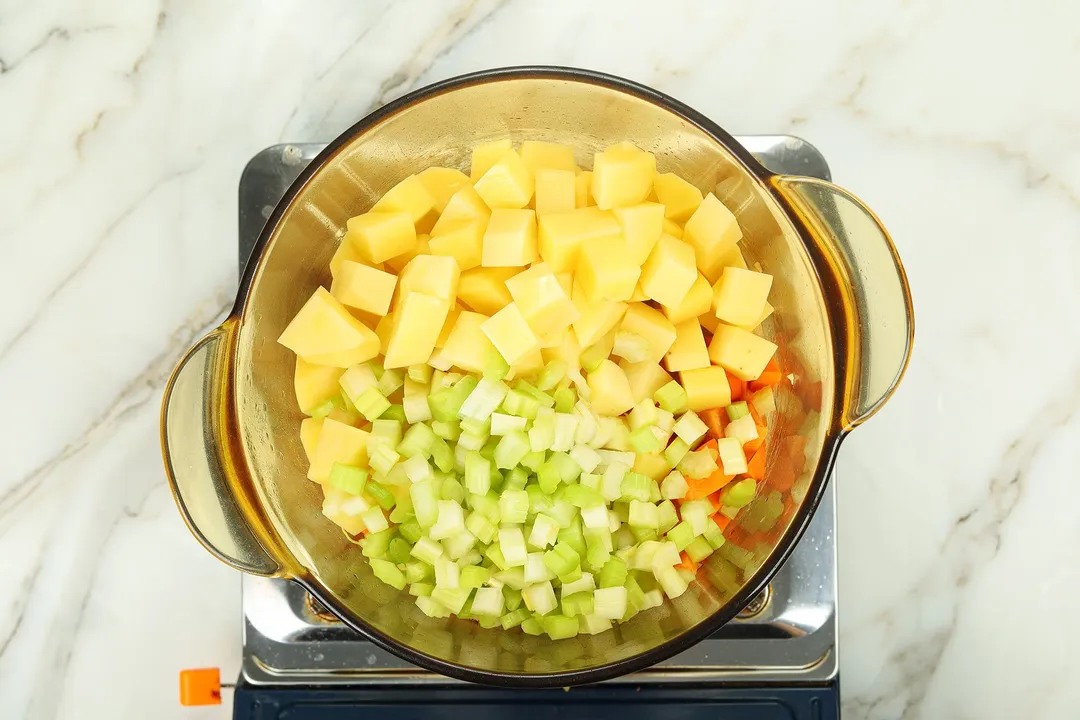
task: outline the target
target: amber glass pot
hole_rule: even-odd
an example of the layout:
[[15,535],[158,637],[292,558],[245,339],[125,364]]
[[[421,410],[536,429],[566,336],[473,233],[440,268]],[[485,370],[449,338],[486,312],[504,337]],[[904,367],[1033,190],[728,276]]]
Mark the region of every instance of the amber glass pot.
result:
[[[226,321],[194,346],[178,364],[164,395],[161,426],[166,471],[181,514],[197,539],[219,559],[244,572],[297,581],[347,623],[379,645],[420,666],[461,679],[518,686],[556,686],[594,682],[657,663],[709,635],[729,620],[768,583],[803,533],[823,493],[839,445],[846,434],[880,408],[898,384],[908,361],[913,335],[913,314],[905,273],[888,234],[871,211],[851,194],[823,180],[773,174],[726,132],[694,110],[649,88],[597,73],[561,68],[512,68],[459,77],[418,90],[370,114],[331,143],[296,180],[270,216],[241,279],[235,307]],[[409,595],[375,581],[359,549],[320,513],[321,490],[305,478],[306,461],[299,437],[300,414],[292,390],[294,356],[275,340],[317,285],[329,283],[328,262],[344,234],[346,219],[363,212],[400,179],[434,164],[467,170],[473,145],[506,136],[574,145],[579,165],[590,167],[594,152],[625,139],[656,155],[658,172],[674,172],[719,197],[736,215],[744,233],[743,253],[775,278],[770,300],[775,310],[762,332],[779,345],[778,358],[786,377],[777,394],[778,418],[770,424],[766,478],[755,499],[725,531],[728,541],[704,566],[686,594],[601,634],[556,641],[454,619],[430,619],[418,611]]]

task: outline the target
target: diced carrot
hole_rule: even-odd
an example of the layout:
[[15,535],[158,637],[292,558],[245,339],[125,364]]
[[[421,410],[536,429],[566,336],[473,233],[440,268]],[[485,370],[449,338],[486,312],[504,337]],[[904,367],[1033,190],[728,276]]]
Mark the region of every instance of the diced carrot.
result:
[[763,425],[756,425],[758,437],[753,440],[744,443],[743,448],[747,455],[752,455],[765,444],[767,433],[767,428]]
[[758,378],[749,382],[748,385],[750,390],[758,390],[767,387],[772,387],[779,384],[782,379],[781,371],[775,356],[767,363],[766,367]]
[[675,567],[680,567],[685,568],[696,574],[699,566],[684,550],[680,555],[681,563]]
[[760,414],[756,409],[753,404],[747,402],[749,413],[753,420],[755,425],[760,426],[767,425],[766,421]]
[[712,515],[712,519],[715,523],[721,530],[721,531],[725,531],[729,525],[731,521],[731,519],[721,513],[718,512]]
[[724,437],[723,433],[725,424],[722,420],[726,420],[726,413],[719,409],[714,408],[699,412],[699,417],[704,421],[709,428],[709,433],[712,437],[717,438]]
[[704,498],[710,495],[728,484],[734,479],[735,475],[724,475],[721,469],[717,471],[707,478],[697,479],[687,478],[688,490],[684,500],[694,500]]
[[735,402],[746,399],[746,385],[744,381],[728,372],[725,369],[725,372],[730,389],[731,397],[731,401]]
[[747,466],[747,475],[759,481],[765,479],[765,469],[766,449],[763,442],[760,447],[755,451],[748,461]]

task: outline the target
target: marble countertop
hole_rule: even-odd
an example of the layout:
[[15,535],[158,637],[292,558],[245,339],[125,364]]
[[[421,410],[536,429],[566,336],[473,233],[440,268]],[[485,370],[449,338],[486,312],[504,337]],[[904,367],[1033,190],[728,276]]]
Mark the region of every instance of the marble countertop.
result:
[[814,142],[827,155],[836,180],[863,197],[890,227],[909,274],[919,319],[909,376],[890,405],[847,441],[838,464],[841,658],[846,718],[1074,718],[1080,697],[1066,654],[1080,645],[1080,627],[1066,620],[1080,590],[1080,521],[1074,508],[1080,441],[1080,97],[1070,85],[1080,71],[1080,13],[1075,4],[1043,0],[1024,3],[911,0],[786,2],[422,0],[373,2],[76,0],[0,1],[0,306],[0,396],[8,410],[0,449],[0,718],[225,718],[229,706],[188,710],[177,706],[176,672],[184,667],[219,666],[228,679],[240,665],[239,576],[210,557],[186,532],[164,482],[156,427],[163,382],[182,351],[223,315],[235,288],[236,185],[245,160],[265,146],[284,141],[328,140],[379,104],[431,81],[485,67],[534,63],[573,65],[617,73],[675,95],[737,133],[796,133]]

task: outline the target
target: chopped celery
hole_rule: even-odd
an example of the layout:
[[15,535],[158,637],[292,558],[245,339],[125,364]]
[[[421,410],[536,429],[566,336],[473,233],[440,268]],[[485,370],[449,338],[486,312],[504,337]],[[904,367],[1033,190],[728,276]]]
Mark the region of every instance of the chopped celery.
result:
[[528,544],[539,549],[544,549],[555,543],[560,527],[559,523],[547,515],[539,514],[536,518],[532,530],[529,535]]
[[433,432],[437,437],[447,441],[455,441],[460,437],[461,431],[461,426],[459,422],[455,421],[450,422],[432,421],[431,428]]
[[701,479],[711,476],[718,468],[714,458],[706,448],[698,451],[689,452],[678,465],[679,471],[686,477],[694,479]]
[[360,541],[364,556],[368,558],[383,558],[388,553],[390,542],[394,535],[393,531],[385,529],[371,532]]
[[531,613],[527,608],[520,607],[503,615],[500,619],[501,626],[505,631],[517,627],[527,620],[531,618]]
[[399,564],[404,564],[409,562],[411,558],[410,552],[411,550],[411,545],[400,537],[393,537],[390,541],[387,552],[387,557],[392,561]]
[[441,556],[436,558],[434,562],[435,576],[435,584],[437,588],[456,589],[460,588],[460,568],[457,563],[445,557]]
[[563,576],[568,574],[576,568],[580,568],[580,555],[570,545],[565,542],[559,542],[550,550],[544,553],[544,564],[551,572],[558,576]]
[[452,501],[459,503],[463,502],[465,497],[465,491],[462,485],[453,477],[447,477],[442,480],[440,487],[440,499]]
[[515,468],[530,451],[529,439],[523,430],[519,429],[508,432],[503,435],[496,446],[494,457],[496,467],[509,470]]
[[713,549],[709,543],[702,537],[697,537],[685,548],[686,552],[694,562],[701,562],[713,553]]
[[707,499],[700,499],[698,500],[683,502],[680,506],[680,513],[683,521],[688,522],[693,529],[695,536],[703,534],[707,524],[712,522],[709,518],[713,511],[712,503]]
[[516,610],[521,607],[523,603],[521,592],[522,591],[507,587],[503,587],[502,589],[504,597],[506,610],[511,612]]
[[414,365],[407,367],[407,378],[420,383],[429,383],[432,376],[432,370],[431,366],[424,364]]
[[421,423],[411,425],[405,433],[396,451],[406,458],[411,458],[417,455],[421,455],[426,458],[430,456],[432,446],[436,438],[430,427]]
[[500,545],[496,542],[491,544],[485,549],[484,554],[493,564],[501,570],[508,569],[508,564],[502,553]]
[[460,613],[465,605],[469,597],[471,590],[462,588],[452,589],[440,587],[437,584],[430,598],[448,608],[452,613]]
[[658,536],[657,530],[653,528],[640,526],[638,527],[629,527],[634,538],[638,543],[648,541],[653,541],[657,540]]
[[682,440],[691,446],[699,440],[708,431],[708,427],[699,417],[694,411],[689,411],[680,417],[674,424],[672,428],[673,432]]
[[429,536],[434,540],[444,540],[465,531],[464,516],[461,505],[451,500],[439,500],[437,522],[429,529]]
[[468,503],[469,507],[485,517],[494,524],[500,522],[500,512],[501,498],[492,493],[485,495],[480,495],[470,494],[468,497]]
[[547,451],[551,449],[555,439],[555,412],[548,408],[540,408],[528,433],[532,452]]
[[523,456],[519,463],[523,467],[527,468],[535,473],[546,459],[546,451],[539,451],[537,452],[530,452]]
[[551,408],[554,404],[554,398],[546,392],[540,390],[531,384],[524,380],[519,380],[515,385],[515,389],[527,395],[532,397],[538,401],[542,407]]
[[625,580],[625,565],[624,567],[622,583],[603,585],[593,593],[593,612],[599,617],[610,620],[619,620],[626,614],[627,606],[627,589],[623,584]]
[[[596,474],[589,472],[584,472],[580,475],[579,480],[580,484],[600,492],[602,479],[602,475]],[[581,461],[575,458],[576,462],[581,466]],[[574,453],[571,451],[571,457],[574,457]]]
[[672,599],[679,597],[687,590],[688,583],[674,567],[659,567],[654,570],[654,574],[665,594]]
[[593,591],[585,591],[573,594],[569,596],[564,595],[562,601],[562,612],[568,617],[574,617],[591,614],[593,613]]
[[580,513],[584,527],[592,529],[602,529],[610,532],[609,525],[608,510],[602,502],[600,505],[582,506]]
[[553,614],[543,617],[541,625],[545,633],[553,640],[569,639],[575,637],[578,633],[579,627],[579,623],[576,617],[568,617],[564,615]]
[[601,457],[597,451],[586,445],[579,444],[573,447],[569,452],[570,456],[581,469],[584,473],[591,473],[600,465]]
[[718,459],[725,475],[736,475],[746,473],[748,468],[746,456],[743,450],[742,445],[737,439],[725,437],[717,440]]
[[633,528],[644,528],[656,530],[659,523],[659,517],[656,505],[649,502],[644,502],[637,500],[631,500],[630,505],[630,510],[629,525]]
[[450,422],[458,419],[460,410],[468,397],[480,382],[473,376],[465,376],[451,387],[435,390],[433,385],[432,392],[427,396],[433,419],[444,422]]
[[414,484],[420,482],[431,480],[435,477],[430,464],[426,460],[424,455],[417,454],[411,457],[403,463],[403,467],[410,481]]
[[636,430],[642,427],[647,426],[655,425],[659,417],[659,411],[650,399],[642,399],[630,412],[628,418],[631,430]]
[[405,563],[405,572],[406,578],[409,583],[415,583],[433,580],[434,576],[434,569],[432,565],[426,562],[419,560],[411,560]]
[[[689,522],[684,520],[680,522],[667,532],[666,536],[667,540],[674,543],[677,549],[681,552],[695,539],[696,534],[693,528]],[[708,523],[716,528],[715,523]]]
[[369,463],[371,467],[377,474],[377,476],[385,476],[392,470],[394,465],[400,460],[401,456],[385,443],[379,442],[369,449]]
[[537,636],[542,635],[544,632],[543,628],[538,620],[532,616],[532,613],[527,610],[525,611],[529,613],[529,617],[525,618],[521,623],[520,626],[523,632],[528,635]]
[[650,492],[649,487],[652,482],[650,478],[635,472],[628,472],[623,476],[621,484],[621,497],[628,501],[634,500],[643,501],[648,501],[650,497]]
[[552,585],[550,581],[544,581],[527,586],[522,592],[523,599],[525,606],[533,612],[543,616],[549,613],[557,607],[557,600]]
[[682,386],[677,382],[672,380],[657,390],[653,396],[659,406],[664,410],[673,414],[681,412],[686,408],[687,402],[687,396]]
[[498,509],[501,522],[509,524],[520,524],[526,521],[530,505],[530,496],[526,490],[504,490],[498,501]]
[[315,418],[323,418],[329,415],[337,406],[334,397],[325,401],[311,410],[311,416]]
[[540,467],[537,472],[538,484],[540,490],[548,495],[554,494],[560,481],[560,476],[557,467],[551,462],[545,461]]
[[607,527],[601,528],[587,528],[582,531],[590,554],[600,558],[602,554],[598,552],[594,553],[591,551],[595,548],[602,548],[603,554],[602,560],[590,560],[590,564],[600,566],[606,563],[607,559],[606,554],[610,554],[614,549],[612,533]]
[[667,541],[657,543],[652,559],[652,564],[654,571],[656,567],[668,567],[678,565],[681,561],[680,555],[674,543]]
[[441,545],[427,537],[421,537],[414,545],[411,551],[412,556],[429,564],[434,565],[437,559],[443,555],[443,549]]
[[499,380],[490,380],[485,377],[476,384],[458,411],[459,417],[476,421],[484,421],[489,419],[491,415],[503,401],[509,392],[509,387]]
[[571,526],[578,511],[576,507],[564,501],[556,501],[552,503],[548,498],[549,506],[541,512],[556,520],[560,524],[560,528],[565,529]]
[[737,483],[730,485],[723,489],[720,496],[720,501],[723,506],[735,508],[742,508],[751,502],[756,494],[756,481],[752,478],[747,478]]
[[678,515],[674,505],[670,500],[666,500],[657,504],[658,514],[658,533],[663,534],[667,532],[675,526],[679,521]]
[[497,588],[486,588],[482,587],[475,590],[472,605],[472,611],[475,615],[497,617],[502,615],[504,602],[504,598],[501,590]]
[[376,387],[383,396],[389,396],[402,387],[405,376],[400,370],[394,369],[384,370],[384,372],[379,379]]
[[329,484],[347,493],[354,495],[361,495],[365,490],[369,475],[368,471],[358,467],[334,462],[328,480]]
[[750,399],[750,403],[757,412],[759,416],[764,417],[776,409],[775,395],[772,387],[766,387],[752,394]]
[[526,586],[526,582],[524,576],[524,566],[514,567],[503,570],[496,574],[497,581],[502,583],[504,587],[520,590]]
[[618,331],[615,336],[611,354],[623,358],[628,362],[633,363],[643,362],[648,359],[650,350],[647,340],[636,333],[625,331]]
[[758,431],[751,415],[745,415],[728,423],[724,430],[725,437],[737,439],[742,445],[758,438]]
[[662,449],[662,444],[656,435],[652,426],[642,426],[630,434],[629,441],[636,453],[643,454],[655,453]]
[[525,431],[527,421],[526,418],[495,412],[491,416],[490,434],[496,436],[503,436],[514,431]]
[[408,422],[413,424],[430,420],[432,419],[431,410],[427,400],[430,389],[428,384],[408,378],[404,384],[403,405],[404,413]]
[[367,484],[366,490],[384,510],[392,510],[396,504],[396,498],[388,489],[376,482],[372,481]]
[[706,527],[704,534],[702,536],[714,550],[724,545],[726,541],[723,532],[715,522],[710,522]]
[[560,387],[555,390],[552,396],[554,400],[554,406],[556,411],[562,413],[570,413],[577,401],[577,396],[573,389],[566,387]]
[[527,554],[526,544],[521,528],[503,528],[498,531],[498,542],[504,559],[508,568],[524,566]]
[[426,615],[433,618],[446,618],[451,614],[451,610],[445,605],[432,597],[419,596],[416,600],[417,607]]
[[430,583],[420,582],[410,583],[409,590],[410,595],[417,597],[429,597],[434,589],[434,585]]
[[609,335],[597,342],[584,349],[580,356],[580,362],[583,369],[588,373],[595,372],[611,353],[614,343],[614,334],[609,332]]
[[604,472],[601,487],[601,493],[606,501],[611,502],[618,500],[622,495],[622,483],[629,469],[627,465],[621,462],[614,462],[609,464]]
[[372,387],[366,390],[358,397],[354,401],[358,412],[368,421],[372,421],[380,417],[389,408],[391,404],[377,388]]
[[398,590],[403,590],[406,584],[406,579],[403,573],[398,569],[394,563],[388,561],[375,558],[368,559],[375,577]]
[[395,404],[391,404],[381,416],[382,419],[391,420],[404,423],[406,420],[406,416],[402,405]]
[[510,366],[498,352],[491,352],[483,368],[482,374],[484,378],[494,381],[499,381],[504,379],[509,374]]
[[440,438],[431,444],[431,457],[432,461],[441,472],[447,473],[452,471],[454,467],[454,454],[445,440]]
[[681,499],[685,497],[689,488],[688,484],[683,475],[677,470],[672,470],[664,479],[661,484],[661,493],[663,498],[667,500]]
[[563,497],[565,501],[579,508],[583,508],[597,506],[603,507],[604,503],[604,499],[598,491],[580,484],[568,485],[564,490]]
[[489,491],[491,484],[491,462],[475,451],[469,451],[466,456],[466,463],[464,480],[465,486],[469,493],[484,495]]
[[749,414],[749,409],[747,403],[744,401],[737,401],[739,402],[734,402],[727,406],[726,411],[728,417],[730,421],[734,421]]
[[565,378],[568,368],[567,364],[563,361],[558,359],[554,359],[548,363],[541,372],[537,380],[537,388],[542,391],[549,391],[561,382]]
[[570,451],[574,445],[574,440],[579,420],[575,415],[563,412],[556,412],[554,416],[554,434],[552,442],[549,449],[557,451]]
[[398,524],[404,523],[414,518],[414,512],[411,499],[407,492],[395,498],[397,502],[390,514],[389,518],[391,522]]
[[481,542],[486,544],[491,542],[495,535],[497,528],[490,520],[474,510],[466,519],[465,523],[466,529],[476,537]]
[[436,522],[438,514],[438,499],[434,482],[430,480],[426,480],[412,484],[410,488],[410,498],[413,504],[415,516],[419,525],[424,528],[429,528]]
[[529,419],[534,419],[540,407],[540,403],[533,397],[517,390],[511,390],[504,399],[502,404],[502,408],[508,414]]
[[542,552],[532,552],[527,555],[523,576],[525,582],[530,584],[554,579],[556,577],[544,564]]
[[511,469],[506,473],[504,485],[504,489],[524,489],[528,481],[528,474],[522,467],[516,467]]
[[411,543],[415,543],[422,537],[423,533],[422,529],[417,521],[410,521],[399,525],[398,530],[402,537]]

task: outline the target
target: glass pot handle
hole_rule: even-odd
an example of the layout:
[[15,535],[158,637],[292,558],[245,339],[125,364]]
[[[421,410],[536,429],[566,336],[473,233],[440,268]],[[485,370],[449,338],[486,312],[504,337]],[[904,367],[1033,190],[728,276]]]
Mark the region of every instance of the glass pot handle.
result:
[[[775,191],[790,207],[808,230],[812,243],[811,254],[824,285],[835,336],[840,329],[846,364],[843,370],[843,402],[840,420],[845,430],[853,428],[874,414],[891,396],[906,370],[913,342],[914,316],[906,274],[889,235],[879,220],[865,204],[849,192],[828,182],[806,177],[773,176],[770,180]],[[835,327],[836,322],[844,322],[844,328]]]
[[226,419],[228,349],[231,336],[230,325],[226,323],[200,340],[179,363],[167,385],[163,399],[161,419],[161,440],[166,473],[179,510],[191,532],[216,557],[238,570],[262,576],[282,575],[282,567],[262,546],[249,525],[236,494],[234,472],[226,458],[222,440],[230,437]]

